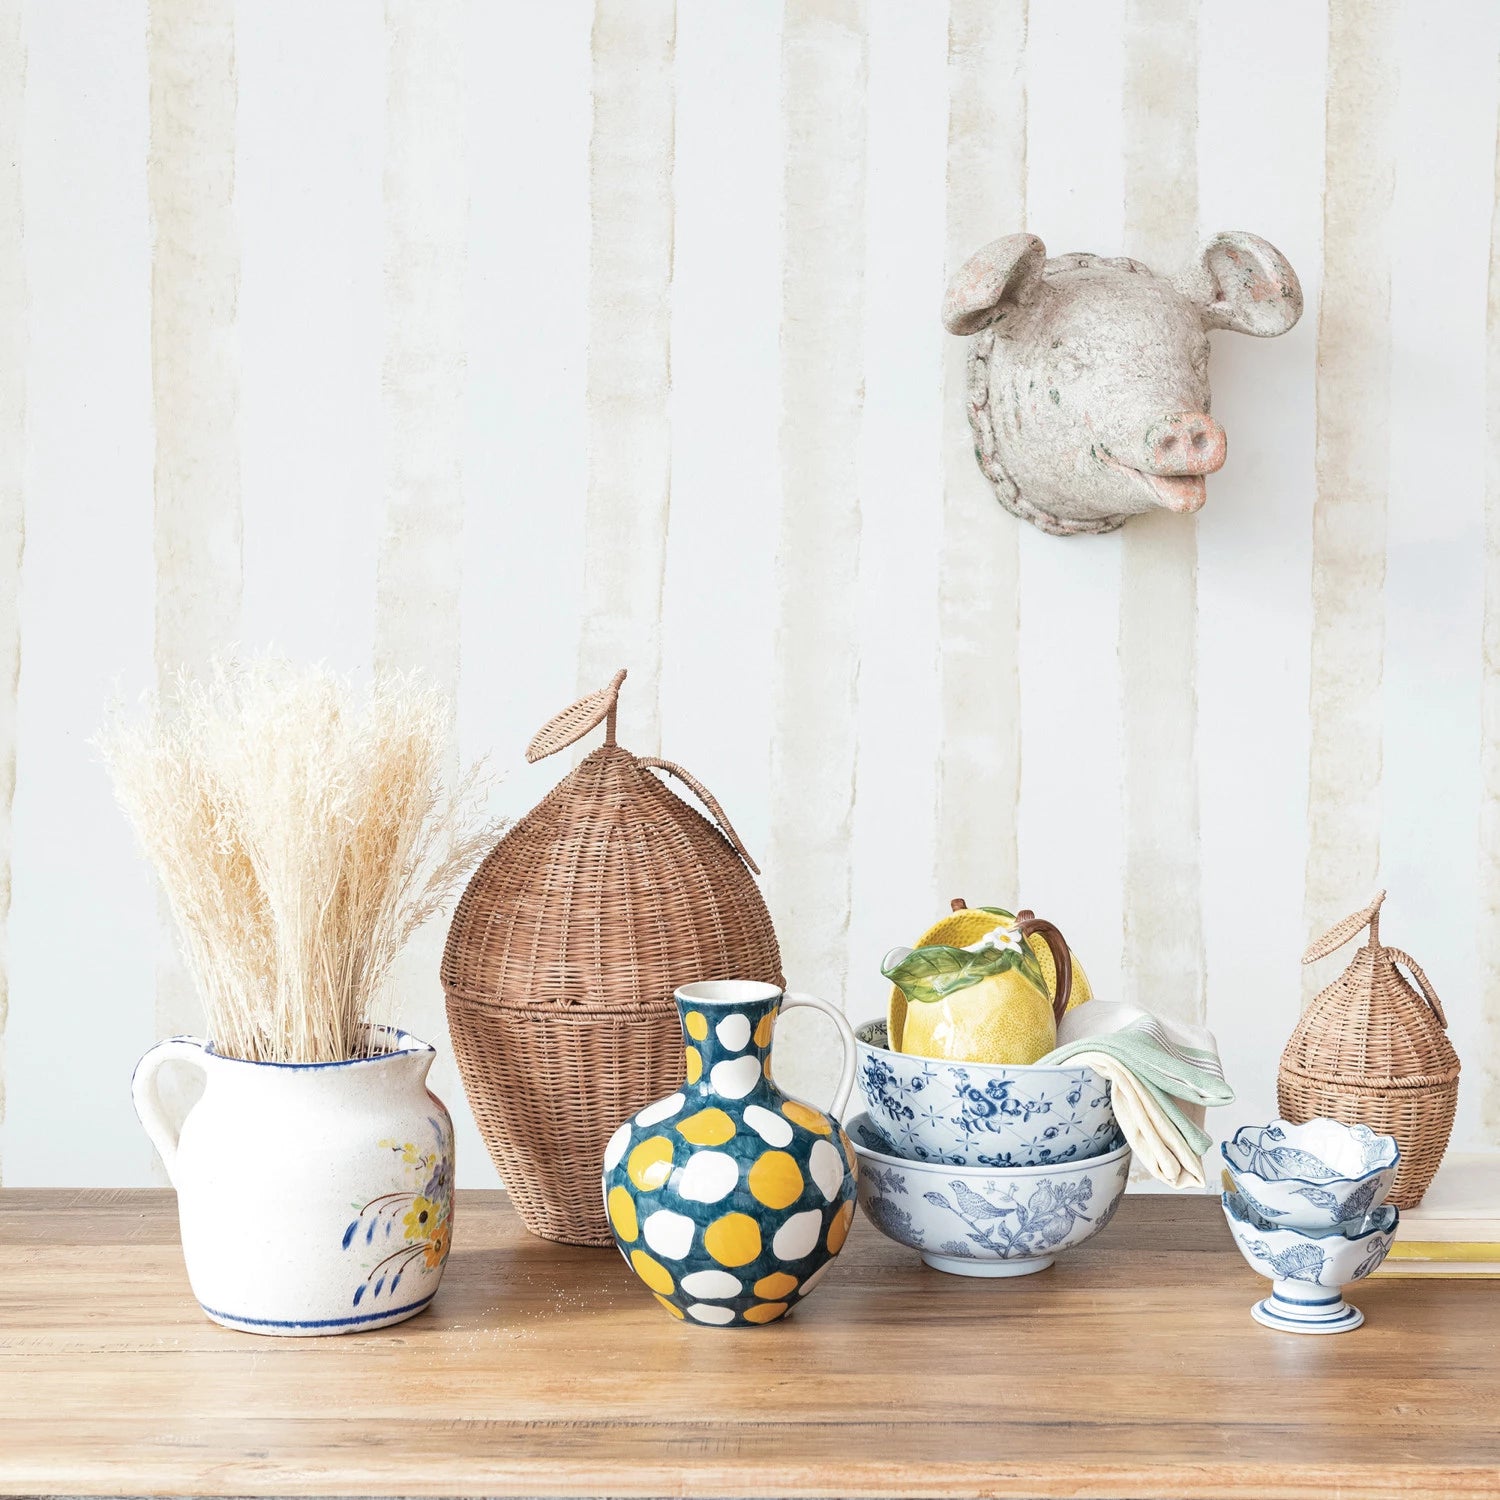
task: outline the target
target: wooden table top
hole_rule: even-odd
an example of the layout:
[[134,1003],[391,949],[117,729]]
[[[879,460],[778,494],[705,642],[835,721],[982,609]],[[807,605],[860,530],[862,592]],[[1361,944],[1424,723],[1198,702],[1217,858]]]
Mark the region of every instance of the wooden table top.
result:
[[426,1314],[388,1331],[306,1341],[230,1333],[203,1318],[188,1292],[170,1192],[0,1192],[0,1493],[261,1495],[1142,1496],[1478,1495],[1500,1493],[1500,1282],[1378,1280],[1353,1289],[1367,1324],[1337,1338],[1281,1335],[1252,1323],[1248,1307],[1267,1288],[1237,1256],[1213,1199],[1129,1196],[1107,1232],[1041,1274],[1011,1281],[978,1281],[933,1272],[859,1220],[839,1264],[791,1319],[757,1330],[688,1327],[667,1317],[613,1252],[558,1246],[530,1237],[501,1193],[461,1193],[454,1251],[442,1290]]

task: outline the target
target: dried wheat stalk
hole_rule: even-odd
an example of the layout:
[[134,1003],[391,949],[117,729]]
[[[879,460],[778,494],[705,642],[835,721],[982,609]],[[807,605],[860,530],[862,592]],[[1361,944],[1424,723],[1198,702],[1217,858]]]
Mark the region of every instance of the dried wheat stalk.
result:
[[380,678],[365,698],[328,670],[260,657],[216,662],[202,682],[180,677],[172,703],[153,702],[142,720],[115,714],[96,740],[121,804],[163,882],[179,929],[186,958],[204,999],[210,1037],[225,1055],[260,1061],[300,1063],[334,1061],[361,1055],[373,1044],[364,1028],[385,1019],[390,966],[414,930],[444,907],[500,830],[482,819],[485,786],[477,764],[450,788],[445,777],[451,710],[447,697],[401,674]]

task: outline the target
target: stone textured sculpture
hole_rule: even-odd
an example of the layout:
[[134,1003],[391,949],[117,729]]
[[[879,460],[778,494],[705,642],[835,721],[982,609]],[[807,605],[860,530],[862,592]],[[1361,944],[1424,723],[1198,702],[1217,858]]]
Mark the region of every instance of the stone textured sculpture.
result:
[[1224,429],[1209,415],[1208,331],[1222,328],[1269,338],[1295,325],[1304,306],[1297,277],[1284,257],[1266,241],[1245,232],[1223,232],[1211,239],[1184,273],[1168,279],[1134,260],[1079,253],[1048,259],[1042,240],[1026,233],[999,238],[970,257],[952,279],[944,299],[943,320],[950,333],[973,336],[969,362],[968,409],[979,464],[1006,508],[1050,534],[1111,532],[1130,516],[1159,508],[1188,514],[1204,505],[1206,475],[1222,467],[1226,450]]

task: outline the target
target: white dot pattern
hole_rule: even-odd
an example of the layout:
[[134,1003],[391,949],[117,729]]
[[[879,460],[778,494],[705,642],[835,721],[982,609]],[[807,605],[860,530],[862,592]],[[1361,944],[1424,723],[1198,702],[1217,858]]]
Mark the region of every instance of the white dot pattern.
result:
[[692,1156],[682,1170],[675,1187],[680,1197],[695,1202],[716,1203],[733,1191],[738,1180],[739,1168],[734,1158],[725,1153],[713,1151],[699,1151]]
[[792,1215],[777,1231],[773,1240],[773,1252],[778,1259],[785,1261],[799,1260],[809,1254],[817,1247],[822,1221],[822,1212],[818,1210],[808,1210]]
[[682,1291],[695,1298],[728,1298],[738,1296],[743,1290],[743,1284],[739,1278],[725,1271],[705,1270],[688,1274],[682,1278],[680,1283]]
[[785,1148],[793,1139],[793,1128],[785,1117],[759,1105],[749,1105],[743,1111],[743,1120],[769,1145],[776,1148]]
[[733,1321],[735,1314],[731,1308],[714,1304],[694,1303],[686,1309],[687,1316],[702,1324],[726,1325]]
[[665,1259],[682,1260],[691,1250],[696,1225],[690,1217],[667,1210],[659,1210],[647,1216],[642,1225],[642,1232],[648,1247]]
[[682,1109],[685,1103],[685,1094],[678,1092],[665,1099],[655,1102],[639,1112],[635,1118],[635,1124],[644,1128],[675,1117]]
[[736,1052],[742,1051],[749,1043],[751,1035],[751,1024],[749,1018],[740,1012],[722,1018],[716,1029],[719,1042],[728,1050]]
[[845,1163],[838,1149],[829,1140],[819,1140],[812,1145],[809,1161],[809,1172],[814,1182],[826,1200],[832,1202],[842,1185],[845,1173]]
[[710,1079],[712,1089],[727,1099],[739,1099],[751,1092],[762,1077],[760,1060],[752,1054],[717,1062],[711,1070]]
[[631,1125],[628,1121],[617,1128],[606,1145],[604,1156],[604,1168],[606,1172],[612,1170],[622,1158],[631,1137]]

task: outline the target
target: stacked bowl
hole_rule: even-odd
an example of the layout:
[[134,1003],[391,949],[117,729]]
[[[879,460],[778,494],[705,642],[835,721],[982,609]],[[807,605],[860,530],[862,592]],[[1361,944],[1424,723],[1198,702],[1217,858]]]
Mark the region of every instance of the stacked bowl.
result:
[[1252,1268],[1272,1281],[1272,1295],[1254,1305],[1251,1316],[1268,1327],[1299,1333],[1339,1333],[1361,1326],[1363,1312],[1343,1301],[1341,1287],[1370,1275],[1384,1260],[1395,1238],[1399,1210],[1383,1202],[1394,1183],[1400,1158],[1396,1140],[1363,1127],[1317,1117],[1298,1125],[1280,1119],[1263,1126],[1243,1128],[1220,1147],[1225,1163],[1223,1209],[1236,1245]]
[[1085,1242],[1103,1229],[1115,1212],[1128,1178],[1130,1152],[1117,1127],[1107,1081],[1087,1067],[1009,1066],[947,1062],[891,1051],[884,1020],[856,1027],[858,1080],[868,1108],[849,1122],[848,1133],[860,1158],[859,1199],[866,1216],[886,1236],[917,1251],[934,1269],[971,1276],[1014,1276],[1044,1270],[1059,1253]]

